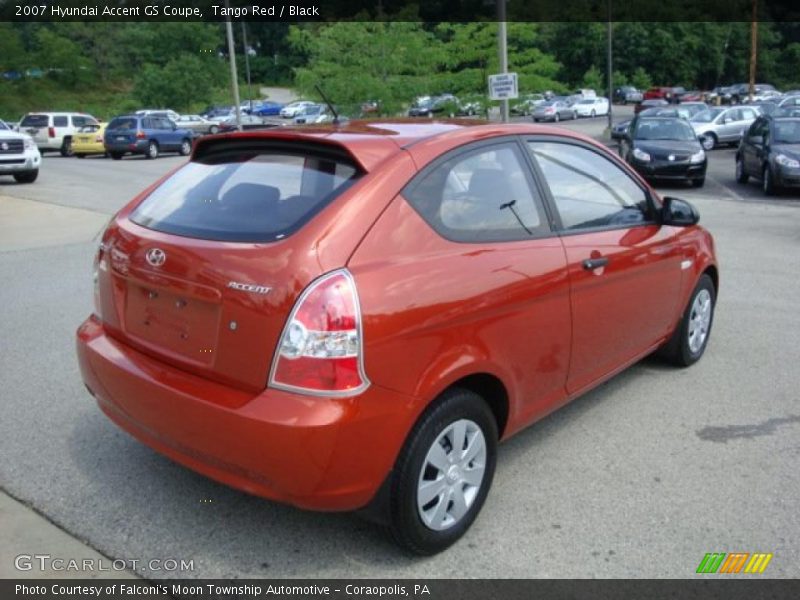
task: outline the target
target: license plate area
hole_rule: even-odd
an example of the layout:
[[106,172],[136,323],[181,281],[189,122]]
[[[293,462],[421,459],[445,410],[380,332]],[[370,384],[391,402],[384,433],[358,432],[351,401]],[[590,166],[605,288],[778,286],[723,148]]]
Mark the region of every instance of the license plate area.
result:
[[126,309],[125,320],[127,333],[157,351],[175,354],[198,364],[207,366],[213,363],[216,349],[220,305],[184,294],[177,293],[157,286],[128,281],[125,305]]

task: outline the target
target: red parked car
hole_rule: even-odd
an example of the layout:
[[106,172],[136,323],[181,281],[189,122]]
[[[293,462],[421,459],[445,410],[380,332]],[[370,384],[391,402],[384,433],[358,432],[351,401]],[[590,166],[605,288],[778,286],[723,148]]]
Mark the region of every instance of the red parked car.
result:
[[310,509],[336,511],[360,509],[387,524],[396,542],[415,553],[432,554],[454,543],[474,521],[492,484],[498,443],[657,350],[679,365],[689,366],[703,355],[710,333],[719,280],[713,240],[688,202],[659,196],[624,162],[592,139],[551,127],[409,120],[238,133],[199,139],[189,162],[143,192],[117,214],[104,233],[95,262],[95,311],[76,332],[82,378],[102,409],[115,423],[154,449],[203,474],[244,491]]

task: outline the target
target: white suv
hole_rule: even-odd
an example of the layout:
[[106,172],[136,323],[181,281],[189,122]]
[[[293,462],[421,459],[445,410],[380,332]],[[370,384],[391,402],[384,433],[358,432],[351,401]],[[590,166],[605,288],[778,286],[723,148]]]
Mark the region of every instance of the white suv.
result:
[[41,160],[41,155],[35,143],[31,137],[25,134],[16,132],[6,127],[4,123],[0,120],[0,175],[12,175],[18,183],[32,183],[36,180]]
[[72,138],[82,127],[99,124],[93,116],[83,113],[57,112],[46,112],[44,113],[27,113],[19,123],[18,131],[31,135],[41,152],[50,151],[60,151],[62,156],[70,156],[72,152]]

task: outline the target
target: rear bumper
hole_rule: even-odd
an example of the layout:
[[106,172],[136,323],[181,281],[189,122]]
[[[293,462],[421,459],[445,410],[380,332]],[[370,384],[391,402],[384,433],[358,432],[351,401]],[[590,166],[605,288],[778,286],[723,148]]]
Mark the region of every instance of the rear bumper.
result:
[[119,426],[155,450],[204,475],[246,492],[309,509],[334,511],[358,509],[368,504],[390,471],[414,419],[413,399],[373,385],[358,397],[338,399],[310,397],[269,389],[255,395],[191,375],[136,351],[107,335],[94,315],[81,325],[77,333],[77,352],[83,380],[103,411]]
[[110,152],[121,152],[144,153],[148,152],[149,140],[145,139],[138,139],[134,142],[121,142],[116,141],[110,142],[106,141],[104,145],[106,150]]

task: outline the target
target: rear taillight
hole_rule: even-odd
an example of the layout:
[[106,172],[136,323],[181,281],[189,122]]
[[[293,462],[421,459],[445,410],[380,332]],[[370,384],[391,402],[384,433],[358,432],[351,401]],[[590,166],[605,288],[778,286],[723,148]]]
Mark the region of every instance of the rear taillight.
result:
[[103,141],[104,141],[102,136],[96,136],[95,138],[95,142],[98,143],[103,143]]
[[106,252],[107,248],[105,243],[101,242],[96,253],[93,266],[93,280],[94,302],[95,314],[102,320],[101,302],[100,298],[99,283],[100,271],[107,271],[107,267]]
[[54,127],[48,127],[48,135],[50,138],[54,138],[56,136],[55,129]]
[[145,139],[146,137],[145,133],[143,132],[144,131],[138,130],[136,134],[136,138],[139,139]]
[[363,339],[360,309],[354,280],[347,270],[343,269],[324,275],[310,284],[297,301],[284,328],[273,362],[270,378],[270,387],[308,394],[326,396],[347,396],[362,392],[369,384],[363,369]]

